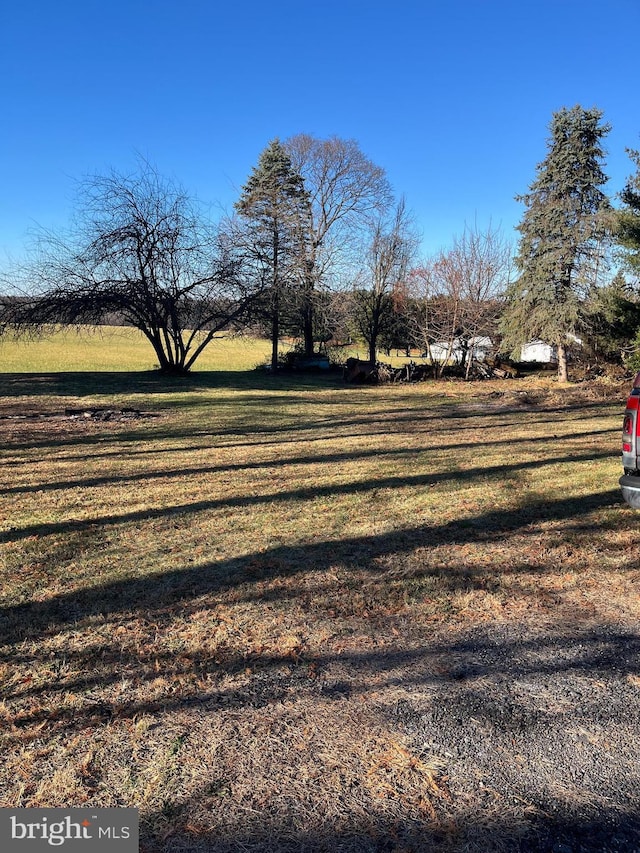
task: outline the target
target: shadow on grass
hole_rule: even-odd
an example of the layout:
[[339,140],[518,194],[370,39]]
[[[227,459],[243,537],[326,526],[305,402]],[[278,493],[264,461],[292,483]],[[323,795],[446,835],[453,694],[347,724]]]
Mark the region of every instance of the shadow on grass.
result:
[[[280,390],[284,393],[324,389],[345,391],[352,397],[370,392],[384,391],[385,400],[404,399],[401,393],[393,389],[407,387],[403,384],[378,386],[351,384],[345,382],[340,371],[313,373],[282,372],[274,375],[258,370],[230,371],[196,371],[184,377],[166,376],[156,370],[148,371],[87,371],[40,373],[0,373],[0,397],[75,396],[79,398],[114,395],[151,394],[177,394],[219,389],[229,389],[247,392],[254,391],[269,393]],[[522,412],[527,405],[532,405],[535,410],[554,412],[573,410],[588,411],[610,407],[620,409],[625,400],[582,401],[578,408],[574,399],[569,399],[566,405],[539,403],[508,404],[504,406],[493,398],[491,392],[483,393],[481,384],[460,382],[455,387],[461,397],[466,397],[475,410],[471,415],[477,414],[477,404],[491,398],[495,411]],[[425,383],[424,387],[432,387],[433,383]]]
[[172,817],[185,828],[161,840],[159,829],[166,826],[168,809],[143,819],[140,853],[172,853],[176,851],[223,853],[565,853],[637,853],[640,848],[640,819],[635,815],[611,808],[599,809],[584,809],[582,814],[574,814],[556,802],[556,815],[548,820],[533,815],[516,827],[506,818],[487,821],[480,814],[469,812],[439,827],[437,821],[391,820],[372,815],[359,820],[348,812],[333,821],[329,819],[314,831],[296,830],[284,821],[279,825],[265,813],[262,823],[249,834],[242,830],[232,839],[221,837],[219,833],[196,833],[189,818],[192,804],[176,803]]
[[[80,731],[119,726],[152,715],[160,726],[172,710],[205,718],[310,702],[343,706],[348,717],[350,697],[370,703],[391,728],[402,733],[417,756],[435,756],[446,764],[453,803],[439,802],[437,819],[400,815],[396,821],[376,813],[364,818],[358,786],[344,786],[340,815],[316,812],[313,824],[305,828],[276,782],[277,801],[246,807],[255,823],[223,821],[226,799],[196,788],[187,799],[176,798],[167,785],[165,807],[144,817],[141,850],[286,853],[318,851],[420,853],[431,851],[566,853],[629,853],[639,849],[637,762],[638,701],[635,695],[640,640],[631,630],[556,625],[547,635],[501,634],[493,625],[451,637],[427,635],[409,644],[386,633],[387,647],[364,651],[275,654],[228,649],[171,647],[153,639],[192,609],[214,608],[216,597],[232,589],[237,601],[264,601],[336,592],[318,585],[311,593],[295,580],[300,573],[326,572],[338,563],[345,577],[344,606],[349,606],[348,572],[385,582],[383,561],[425,550],[411,577],[418,581],[437,575],[444,594],[488,589],[492,568],[459,563],[442,569],[430,564],[429,549],[442,545],[463,545],[481,540],[498,544],[509,534],[522,535],[522,559],[510,567],[511,579],[522,577],[523,599],[539,574],[556,572],[558,567],[527,562],[527,537],[541,520],[563,520],[567,535],[588,523],[589,512],[623,506],[618,489],[577,498],[533,502],[510,512],[489,511],[458,522],[408,526],[389,534],[348,537],[295,546],[276,546],[235,559],[189,564],[153,577],[125,579],[0,610],[0,633],[8,666],[24,663],[25,678],[5,700],[21,704],[4,739],[25,746],[32,737],[51,743]],[[171,530],[171,518],[220,507],[361,491],[515,475],[519,469],[567,461],[563,457],[411,477],[368,480],[320,490],[303,490],[224,501],[203,501],[137,513],[117,513],[89,521],[38,525],[9,533],[4,541],[88,530],[98,533],[111,525],[160,517]],[[130,645],[111,623],[130,614],[148,621],[148,649]],[[506,765],[510,755],[539,777],[522,782]],[[339,428],[364,425],[373,432],[381,428],[373,416],[339,421]],[[44,686],[29,686],[30,664],[51,673]],[[256,424],[252,432],[278,437],[281,428]],[[585,463],[611,454],[585,453],[570,458]],[[269,581],[292,578],[291,587],[265,589]],[[573,767],[570,743],[586,763]],[[204,814],[202,834],[193,829],[196,813]],[[565,793],[573,789],[583,797],[575,805]],[[60,654],[42,651],[50,637]],[[302,427],[325,428],[326,422],[315,419]],[[616,771],[620,760],[633,766],[623,774]],[[519,824],[508,819],[519,801]],[[391,701],[396,688],[411,698]],[[82,632],[94,645],[80,648]],[[635,556],[629,553],[628,568],[636,572]],[[124,686],[111,694],[104,688],[118,683]],[[543,744],[540,754],[532,753],[532,742]],[[574,770],[585,774],[579,790]],[[93,624],[115,630],[93,633]],[[165,689],[151,688],[164,675]],[[482,416],[458,410],[461,418]],[[344,460],[340,452],[324,459]],[[555,408],[559,419],[569,410]]]
[[[325,814],[318,805],[308,826],[275,779],[273,804],[236,803],[232,781],[224,797],[198,787],[185,798],[168,796],[161,811],[143,814],[141,852],[170,853],[184,850],[223,853],[371,852],[456,853],[634,853],[640,844],[637,777],[640,713],[638,686],[640,638],[636,632],[610,626],[564,625],[561,620],[543,634],[518,625],[485,625],[451,635],[433,633],[410,645],[400,638],[380,648],[307,654],[303,650],[278,654],[214,648],[169,649],[155,644],[152,636],[177,617],[188,618],[190,606],[202,611],[204,595],[214,597],[234,587],[240,600],[265,600],[264,585],[255,583],[343,565],[346,579],[351,568],[383,576],[375,561],[443,544],[463,545],[480,537],[497,543],[546,519],[565,520],[567,532],[581,525],[589,512],[622,505],[618,490],[537,503],[509,512],[490,511],[465,521],[412,527],[392,533],[270,549],[236,559],[188,566],[153,577],[124,580],[2,610],[2,642],[17,644],[3,655],[7,664],[31,666],[34,658],[21,643],[54,636],[62,630],[91,630],[91,618],[102,626],[113,615],[136,613],[149,623],[148,647],[128,647],[119,634],[84,649],[74,645],[38,662],[51,671],[45,685],[34,687],[25,678],[4,701],[21,703],[4,740],[24,747],[31,738],[69,738],[71,733],[152,717],[161,723],[173,710],[183,713],[183,721],[255,713],[262,709],[322,703],[341,709],[334,719],[366,701],[388,732],[400,733],[417,761],[436,758],[451,796],[433,798],[434,815],[403,814],[399,798],[392,818],[386,806],[362,795],[367,772],[340,793],[340,814]],[[463,564],[445,569],[446,592],[485,589],[491,569]],[[557,571],[555,566],[532,565],[524,558],[509,571],[516,578]],[[148,697],[160,673],[167,684],[160,696]],[[438,571],[426,558],[416,577]],[[108,686],[130,684],[111,699]],[[323,803],[323,795],[310,786],[309,796]],[[288,595],[309,594],[294,585]],[[634,555],[629,554],[629,569],[636,570]]]
[[[493,466],[484,465],[478,468],[467,468],[457,471],[431,472],[424,474],[378,477],[374,479],[356,481],[339,485],[313,486],[290,490],[279,489],[274,492],[250,496],[246,495],[186,503],[77,520],[69,519],[62,521],[36,524],[0,532],[0,542],[13,542],[33,536],[45,536],[82,530],[91,530],[110,526],[165,518],[169,519],[217,509],[243,508],[280,502],[365,493],[385,489],[398,489],[410,487],[429,487],[448,482],[461,482],[470,484],[479,479],[485,480],[556,464],[590,462],[600,459],[611,459],[611,452],[605,451],[538,459],[526,462],[521,461]],[[455,524],[463,529],[467,522],[461,521]],[[620,496],[617,491],[605,494]],[[199,473],[207,473],[206,467]],[[555,506],[551,503],[544,506]]]
[[[69,654],[62,664],[84,672],[98,664],[101,670],[74,681],[52,673],[45,703],[28,701],[38,692],[26,686],[18,692],[27,709],[16,714],[4,741],[25,744],[32,736],[41,739],[46,724],[48,736],[143,719],[164,720],[171,711],[197,715],[190,720],[258,712],[275,705],[295,721],[294,705],[330,704],[337,718],[375,696],[376,714],[394,738],[401,734],[408,753],[439,768],[446,780],[447,797],[431,792],[434,815],[400,814],[394,822],[377,813],[375,799],[368,820],[357,821],[364,808],[361,790],[345,786],[339,816],[316,813],[310,829],[288,809],[285,819],[277,808],[287,803],[287,795],[273,779],[274,806],[258,810],[249,802],[234,813],[245,818],[235,828],[224,811],[234,811],[233,782],[228,785],[229,800],[217,800],[210,790],[197,790],[185,798],[166,800],[162,812],[143,815],[141,850],[258,851],[284,853],[291,851],[446,850],[470,853],[529,851],[564,853],[565,848],[582,853],[634,853],[640,840],[639,795],[637,785],[638,741],[633,736],[640,722],[638,690],[628,676],[638,677],[639,635],[609,627],[578,628],[560,623],[551,632],[531,636],[520,626],[476,628],[454,639],[434,636],[417,648],[388,647],[380,650],[306,656],[257,654],[214,660],[211,652],[130,654],[117,645]],[[170,689],[159,699],[127,698],[126,693],[112,702],[91,694],[117,682],[134,683],[144,695],[144,683],[156,681],[161,672]],[[201,820],[219,831],[198,832],[194,828]],[[384,703],[385,687],[393,695],[411,696]],[[83,703],[64,704],[73,690]],[[321,804],[324,792],[310,790]],[[183,749],[189,754],[188,734]]]
[[[287,421],[285,407],[309,402],[306,397],[296,398],[292,390],[277,396],[266,390],[261,394],[221,403],[207,398],[198,403],[215,413],[218,406],[230,406],[241,414],[232,426],[221,428],[201,422],[196,426],[167,424],[154,421],[133,429],[110,428],[87,434],[80,424],[81,434],[64,435],[52,434],[35,440],[31,437],[5,438],[4,450],[21,450],[104,445],[105,439],[116,437],[119,444],[136,445],[130,453],[141,454],[150,452],[139,446],[149,440],[187,440],[207,436],[216,446],[233,447],[226,439],[235,437],[241,439],[237,446],[298,443],[302,438],[306,441],[324,441],[338,438],[346,441],[366,435],[384,436],[430,429],[435,422],[437,432],[450,431],[458,425],[465,427],[476,424],[487,434],[491,431],[517,426],[526,416],[527,425],[564,429],[571,423],[594,419],[594,414],[605,416],[618,411],[617,405],[609,412],[604,404],[587,405],[577,408],[572,405],[547,409],[523,410],[518,408],[482,409],[473,408],[458,400],[427,398],[423,406],[393,408],[391,392],[384,394],[384,412],[367,411],[346,417],[335,412],[335,399],[323,400],[327,408],[326,416],[301,419],[295,411]],[[274,412],[275,423],[265,422],[265,411]],[[184,405],[194,409],[196,404],[191,397],[184,399]],[[619,431],[616,429],[589,431],[592,435]],[[549,435],[539,438],[527,438],[522,441],[549,440]],[[345,401],[353,402],[347,388]],[[179,405],[172,399],[169,410]],[[98,456],[114,455],[100,450]],[[206,445],[189,449],[207,449]],[[120,446],[115,454],[122,455]],[[566,437],[579,437],[574,433]]]
[[640,819],[632,814],[625,814],[610,808],[596,811],[592,809],[583,815],[570,815],[557,803],[557,816],[546,822],[531,816],[526,824],[516,827],[506,819],[497,818],[489,824],[480,814],[467,813],[439,829],[435,821],[386,820],[373,816],[359,820],[348,812],[333,821],[329,819],[315,831],[296,831],[283,820],[280,827],[266,816],[251,834],[240,831],[235,839],[223,838],[217,833],[199,834],[189,827],[190,804],[176,804],[176,815],[180,823],[187,828],[161,840],[157,829],[167,825],[168,809],[143,819],[140,853],[175,853],[188,850],[194,853],[339,853],[465,853],[591,853],[637,853],[640,848]]
[[[369,694],[373,675],[376,690],[397,685],[425,688],[439,687],[457,695],[447,698],[450,711],[457,701],[465,703],[465,714],[513,733],[525,733],[537,725],[545,726],[559,717],[557,707],[544,707],[540,701],[534,712],[527,711],[527,696],[512,689],[515,682],[541,677],[549,683],[559,676],[624,680],[640,673],[640,634],[607,627],[565,629],[561,621],[550,636],[502,635],[498,629],[473,629],[457,640],[445,641],[434,636],[418,648],[386,647],[380,652],[344,652],[328,654],[213,651],[201,648],[187,652],[163,652],[151,645],[149,652],[131,652],[118,645],[91,646],[88,650],[65,651],[61,659],[50,658],[51,676],[45,685],[32,687],[28,682],[3,697],[22,700],[42,695],[63,697],[71,691],[87,693],[89,702],[82,710],[59,703],[45,708],[39,705],[16,715],[13,725],[20,727],[47,722],[75,729],[97,719],[128,719],[193,706],[216,710],[265,707],[279,701],[295,702],[304,692],[337,701]],[[156,679],[159,672],[181,685],[181,691],[155,699],[92,700],[91,692],[128,679],[139,686]],[[572,683],[566,690],[572,697],[572,724],[591,715],[598,697],[578,694]],[[424,715],[405,701],[388,713],[415,734],[416,722],[424,726]],[[629,684],[608,702],[608,713],[620,713],[636,686]],[[467,571],[452,572],[451,591],[474,587]],[[485,680],[503,683],[500,698],[510,694],[510,702],[499,704]],[[3,657],[15,665],[33,662],[33,657],[16,653]],[[228,676],[249,675],[242,686],[230,685]],[[530,574],[530,565],[514,566],[514,573]],[[447,735],[445,751],[458,749]],[[83,673],[81,677],[69,678],[64,673],[70,671]],[[332,676],[334,665],[339,665],[341,677]]]
[[[276,546],[257,553],[209,564],[188,566],[155,576],[113,582],[58,596],[46,601],[6,606],[0,610],[0,635],[8,644],[55,630],[93,615],[104,615],[131,609],[153,609],[197,596],[215,594],[252,579],[274,577],[281,573],[287,576],[312,569],[323,571],[338,561],[348,566],[369,566],[373,561],[392,554],[400,556],[418,548],[474,542],[480,538],[491,541],[524,529],[541,520],[579,520],[584,513],[624,504],[618,489],[597,493],[585,498],[569,498],[531,503],[511,512],[491,511],[472,518],[447,523],[398,529],[392,534],[369,535],[295,546]],[[187,512],[195,512],[221,505],[229,505],[228,501],[207,501],[166,509],[135,512],[88,521],[57,523],[4,532],[2,540],[11,541],[33,535],[40,536],[86,528],[98,530],[103,525],[153,518],[167,518]],[[376,488],[396,484],[396,477],[340,487],[346,490]],[[430,483],[434,475],[412,478],[411,484]],[[257,502],[277,499],[277,495],[241,500]],[[307,490],[296,491],[295,496],[307,495]],[[482,468],[482,476],[486,476],[487,468]],[[335,493],[335,486],[327,492]]]
[[[190,654],[130,655],[115,646],[72,655],[63,662],[79,670],[97,662],[106,669],[78,681],[51,679],[45,704],[28,702],[35,692],[27,687],[20,694],[30,709],[17,714],[5,739],[24,745],[29,739],[25,727],[36,727],[32,737],[41,738],[44,724],[49,736],[151,717],[163,721],[171,711],[197,715],[188,720],[262,712],[276,705],[293,721],[295,704],[334,706],[337,720],[375,695],[376,712],[394,738],[401,734],[409,755],[438,767],[446,780],[446,798],[430,791],[434,815],[398,814],[394,821],[377,812],[375,798],[368,819],[361,818],[364,797],[359,787],[344,786],[340,814],[323,818],[319,808],[307,830],[275,778],[273,782],[274,808],[244,802],[235,812],[234,783],[227,783],[229,799],[217,799],[210,789],[194,791],[186,798],[165,801],[162,811],[143,815],[141,851],[191,850],[288,852],[297,851],[459,851],[465,853],[528,851],[598,853],[633,853],[640,838],[637,779],[638,743],[632,736],[639,724],[638,690],[627,678],[638,674],[639,635],[610,628],[580,629],[558,625],[551,634],[529,636],[514,629],[477,628],[456,639],[430,638],[418,649],[397,648],[304,657],[258,654],[217,661],[203,648]],[[106,700],[92,696],[92,688],[103,689],[112,680],[139,684],[156,681],[160,671],[171,688],[162,698]],[[63,704],[72,690],[83,694],[82,708]],[[386,687],[412,698],[383,703]],[[319,803],[325,802],[325,792],[309,789]],[[385,796],[401,801],[402,789]],[[198,822],[214,828],[197,832]],[[187,734],[184,747],[186,757],[191,749]],[[232,687],[229,675],[242,675]]]
[[[31,493],[35,491],[62,491],[66,489],[86,488],[117,484],[169,479],[183,479],[191,476],[208,475],[229,472],[242,472],[252,470],[275,469],[287,466],[326,464],[332,465],[338,463],[373,458],[378,459],[415,457],[426,452],[410,448],[379,448],[322,454],[289,457],[252,462],[231,463],[219,465],[147,471],[134,474],[116,474],[72,480],[64,480],[0,488],[0,494],[10,494]],[[474,449],[505,446],[511,447],[524,444],[528,447],[538,444],[548,445],[549,439],[547,435],[537,437],[507,438],[474,443]],[[129,455],[184,453],[185,447],[132,451]],[[563,459],[537,459],[530,467],[528,463],[522,463],[516,467],[525,468],[553,464]],[[589,436],[618,435],[618,429],[591,430]],[[458,443],[439,445],[434,449],[439,453],[460,449]],[[92,458],[101,457],[122,456],[122,449],[92,454]],[[511,466],[485,469],[489,478],[496,473],[509,473]],[[584,432],[563,433],[562,441],[584,438]],[[581,456],[573,454],[570,461],[592,461],[597,457],[591,453]],[[455,477],[455,473],[436,473],[431,478],[435,484],[445,477]],[[189,447],[189,451],[207,450],[210,444],[197,447]],[[478,473],[472,469],[468,474],[472,478]],[[600,458],[608,458],[612,455],[604,452]],[[403,482],[412,483],[411,478]],[[66,461],[74,458],[67,456]]]
[[87,371],[44,373],[0,373],[0,396],[8,397],[33,396],[64,396],[93,397],[102,395],[184,393],[222,388],[246,391],[301,390],[316,390],[320,388],[345,388],[341,373],[317,374],[284,373],[273,376],[259,370],[233,371],[196,371],[184,377],[167,376],[156,371],[127,371],[119,372],[101,371],[91,372]]

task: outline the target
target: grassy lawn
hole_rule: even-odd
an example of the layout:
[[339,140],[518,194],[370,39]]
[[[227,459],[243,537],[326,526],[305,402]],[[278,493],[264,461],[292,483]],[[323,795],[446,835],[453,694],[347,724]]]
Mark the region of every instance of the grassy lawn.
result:
[[[496,625],[577,636],[594,626],[633,625],[638,618],[637,516],[622,503],[619,491],[619,430],[625,390],[586,385],[560,389],[550,380],[346,387],[338,377],[271,378],[250,369],[264,360],[267,344],[217,342],[189,380],[164,380],[152,373],[148,350],[128,330],[115,330],[108,342],[96,335],[0,346],[0,526],[2,726],[1,806],[137,806],[141,815],[143,850],[397,850],[432,849],[404,839],[402,826],[446,849],[473,850],[474,820],[504,822],[517,837],[536,803],[505,803],[501,813],[458,795],[447,759],[409,736],[397,720],[402,703],[425,701],[454,671],[461,638]],[[139,417],[106,421],[64,414],[67,408],[136,408]]]
[[[3,373],[37,373],[91,371],[109,372],[152,371],[158,366],[152,349],[139,331],[126,327],[83,327],[85,328],[60,330],[40,338],[15,340],[8,336],[0,339],[0,368]],[[244,371],[267,361],[270,350],[270,342],[240,337],[222,337],[205,349],[198,362],[198,371]]]

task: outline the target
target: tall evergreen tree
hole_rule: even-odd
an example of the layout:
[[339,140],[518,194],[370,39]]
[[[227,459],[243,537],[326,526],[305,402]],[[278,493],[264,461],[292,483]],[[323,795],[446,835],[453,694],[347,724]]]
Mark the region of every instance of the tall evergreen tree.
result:
[[617,212],[618,226],[617,239],[623,250],[623,254],[629,271],[640,279],[640,151],[628,149],[628,153],[637,168],[636,172],[628,181],[620,196],[624,206]]
[[607,285],[593,287],[586,304],[585,342],[595,358],[622,363],[634,349],[633,343],[640,329],[640,302],[636,292],[620,269]]
[[308,233],[309,199],[302,176],[293,167],[289,156],[279,141],[275,139],[264,150],[250,176],[235,207],[247,224],[246,252],[253,261],[255,273],[267,287],[267,300],[265,311],[270,322],[272,347],[271,364],[273,372],[278,368],[278,348],[283,314],[300,284],[301,259],[304,255],[304,242]]
[[527,206],[519,227],[520,239],[516,263],[521,275],[507,291],[507,305],[502,321],[502,330],[506,343],[514,349],[528,340],[540,338],[556,346],[558,354],[558,377],[567,380],[567,344],[580,329],[582,294],[594,281],[607,237],[609,202],[602,188],[607,180],[601,164],[604,154],[601,142],[611,128],[601,123],[602,112],[595,108],[587,110],[577,105],[570,109],[564,108],[552,116],[547,158],[537,166],[537,175],[528,193],[516,198]]

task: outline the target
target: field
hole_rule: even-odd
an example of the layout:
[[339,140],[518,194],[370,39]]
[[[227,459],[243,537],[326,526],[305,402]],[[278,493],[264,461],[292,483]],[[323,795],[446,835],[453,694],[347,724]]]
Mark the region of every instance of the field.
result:
[[27,344],[4,342],[0,352],[0,519],[2,730],[0,806],[136,806],[141,812],[141,851],[405,851],[640,851],[640,724],[638,516],[620,500],[619,431],[627,388],[601,383],[560,388],[551,380],[348,387],[337,377],[271,377],[251,369],[266,358],[267,344],[220,341],[188,380],[164,380],[151,370],[153,358],[131,331],[118,330],[116,340],[72,335]]

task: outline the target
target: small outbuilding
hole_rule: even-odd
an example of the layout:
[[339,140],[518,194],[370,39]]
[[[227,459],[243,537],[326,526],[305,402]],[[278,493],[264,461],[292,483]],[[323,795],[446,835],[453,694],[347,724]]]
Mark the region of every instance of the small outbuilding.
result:
[[[556,346],[547,343],[540,339],[536,339],[522,346],[520,362],[535,362],[545,364],[558,364],[558,354]],[[583,343],[582,339],[568,332],[567,337],[567,345],[570,347],[582,347]]]
[[522,346],[520,357],[520,362],[535,362],[543,364],[550,363],[557,363],[558,359],[557,352],[557,348],[553,345],[548,344],[541,340],[534,340]]

